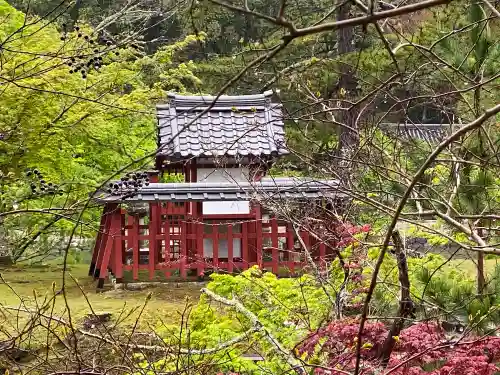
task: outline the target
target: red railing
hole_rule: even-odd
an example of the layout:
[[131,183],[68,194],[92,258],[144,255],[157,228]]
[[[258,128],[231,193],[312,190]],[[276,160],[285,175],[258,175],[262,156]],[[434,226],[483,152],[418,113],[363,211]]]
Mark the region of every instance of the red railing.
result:
[[304,267],[306,263],[302,243],[307,247],[315,260],[323,264],[327,255],[327,246],[307,231],[299,231],[302,241],[298,241],[297,234],[291,224],[274,217],[262,218],[261,210],[258,205],[253,205],[250,215],[244,215],[240,218],[233,216],[226,218],[220,215],[198,215],[201,210],[199,203],[171,203],[155,202],[150,205],[149,216],[142,218],[131,215],[116,205],[108,205],[104,210],[101,222],[101,230],[96,240],[91,271],[102,283],[109,268],[118,280],[123,279],[123,271],[132,271],[132,278],[137,281],[140,270],[148,270],[149,278],[154,278],[157,271],[161,270],[168,279],[175,274],[181,278],[203,275],[207,270],[233,273],[257,265],[277,274],[283,271],[293,274],[296,270]]

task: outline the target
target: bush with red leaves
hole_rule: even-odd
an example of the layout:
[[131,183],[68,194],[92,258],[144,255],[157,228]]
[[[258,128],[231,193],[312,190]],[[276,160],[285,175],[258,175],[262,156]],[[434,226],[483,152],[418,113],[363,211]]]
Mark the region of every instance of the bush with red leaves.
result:
[[[362,368],[361,375],[371,375],[376,373],[398,375],[450,375],[454,374],[465,375],[493,375],[500,371],[497,364],[500,360],[500,337],[464,337],[454,343],[449,343],[443,330],[436,323],[418,323],[402,331],[393,350],[388,366],[385,370],[381,369],[377,357],[385,339],[388,333],[387,327],[381,323],[366,323],[362,338]],[[315,373],[336,375],[353,371],[355,364],[356,341],[360,323],[354,319],[333,322],[312,334],[305,340],[299,350],[301,354],[306,354],[306,358],[317,361],[326,356],[327,360],[323,368],[318,368]]]
[[331,246],[335,248],[340,248],[345,247],[349,245],[355,241],[354,235],[361,233],[366,233],[371,230],[371,226],[368,224],[361,226],[352,225],[354,224],[347,222],[333,222],[328,225],[328,231],[331,236],[329,241]]

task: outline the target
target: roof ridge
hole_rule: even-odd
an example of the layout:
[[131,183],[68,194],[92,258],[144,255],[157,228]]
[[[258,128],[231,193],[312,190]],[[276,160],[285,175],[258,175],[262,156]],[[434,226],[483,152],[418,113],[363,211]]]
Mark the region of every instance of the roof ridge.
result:
[[458,125],[459,124],[445,123],[429,123],[407,122],[402,122],[388,123],[383,122],[385,123],[380,123],[379,127],[382,128],[394,127],[394,128],[398,127],[403,128],[405,127],[410,128],[423,128],[421,129],[430,128],[441,128],[450,127]]
[[[194,109],[208,107],[212,105],[219,107],[227,107],[228,109],[241,107],[264,106],[270,106],[271,102],[272,91],[267,91],[261,94],[243,95],[222,95],[218,97],[209,95],[201,95],[197,96],[193,95],[181,95],[174,93],[168,94],[169,102],[168,106],[177,107],[185,107]],[[160,104],[160,108],[164,106]]]
[[[262,93],[257,94],[237,95],[220,95],[218,100],[222,100],[240,98],[246,98],[250,99],[261,98],[267,98],[273,95],[273,90],[269,90]],[[185,98],[194,99],[192,98],[198,99],[202,99],[209,100],[213,101],[218,95],[184,95],[173,92],[167,94],[167,97],[173,99],[181,99]]]

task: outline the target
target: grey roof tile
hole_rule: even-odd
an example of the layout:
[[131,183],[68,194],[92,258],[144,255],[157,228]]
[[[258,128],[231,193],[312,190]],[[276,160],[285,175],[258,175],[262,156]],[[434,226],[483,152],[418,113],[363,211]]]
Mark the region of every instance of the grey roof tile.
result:
[[450,131],[450,124],[421,124],[405,123],[403,124],[381,124],[380,129],[391,135],[396,136],[405,141],[413,141],[418,140],[433,144],[441,142]]
[[170,159],[190,157],[220,155],[236,156],[251,155],[255,156],[287,154],[281,105],[270,102],[270,93],[256,95],[234,96],[221,96],[212,108],[208,109],[216,97],[169,95],[171,102],[167,105],[157,105],[160,153]]

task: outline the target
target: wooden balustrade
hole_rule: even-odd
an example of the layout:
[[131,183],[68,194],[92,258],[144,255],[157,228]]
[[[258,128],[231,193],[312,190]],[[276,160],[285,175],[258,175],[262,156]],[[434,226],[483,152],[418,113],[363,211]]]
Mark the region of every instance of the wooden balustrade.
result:
[[[244,215],[240,218],[235,217],[225,218],[219,215],[198,215],[199,210],[196,204],[154,202],[150,204],[149,216],[142,218],[130,215],[116,205],[110,205],[105,208],[101,221],[100,231],[97,237],[90,272],[98,279],[101,288],[109,270],[121,282],[125,271],[132,271],[132,278],[138,281],[140,270],[148,271],[149,278],[153,279],[158,271],[162,271],[167,279],[174,276],[184,279],[203,275],[208,271],[233,273],[247,269],[255,265],[277,274],[286,271],[291,274],[307,265],[303,250],[292,225],[275,217],[263,218],[259,206],[254,206],[251,215]],[[313,237],[308,231],[302,230],[299,233],[303,242],[322,269],[326,266],[326,258],[332,254],[327,245]]]

